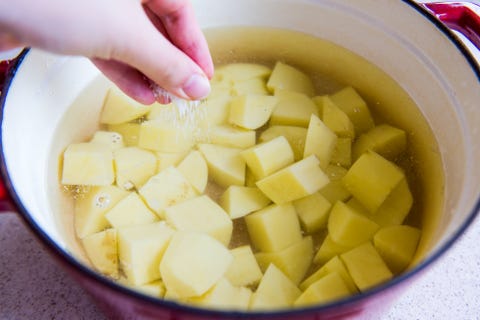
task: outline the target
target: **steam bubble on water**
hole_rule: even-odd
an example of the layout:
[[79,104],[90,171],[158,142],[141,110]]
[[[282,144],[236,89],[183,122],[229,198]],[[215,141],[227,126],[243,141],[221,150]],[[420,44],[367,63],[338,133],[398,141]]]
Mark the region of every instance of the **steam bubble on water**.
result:
[[122,136],[119,134],[115,132],[113,134],[112,132],[111,139],[112,143],[117,144],[121,143],[122,139]]

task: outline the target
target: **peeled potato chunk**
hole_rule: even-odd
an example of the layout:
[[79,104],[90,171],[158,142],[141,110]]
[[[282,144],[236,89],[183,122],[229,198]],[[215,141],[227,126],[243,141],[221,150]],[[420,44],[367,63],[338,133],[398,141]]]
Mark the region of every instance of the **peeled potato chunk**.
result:
[[264,125],[268,121],[277,102],[277,97],[257,94],[247,94],[249,95],[244,95],[233,98],[230,105],[229,122],[245,129],[256,129]]
[[185,298],[199,296],[205,293],[217,283],[224,275],[233,260],[231,253],[222,243],[208,235],[203,233],[183,231],[179,231],[173,236],[160,264],[160,273],[167,289],[175,294],[180,298]]
[[164,216],[164,209],[171,206],[196,196],[197,194],[193,187],[183,175],[175,167],[168,167],[156,175],[150,178],[148,182],[139,190],[139,193],[151,209],[161,218]]
[[168,153],[162,152],[155,152],[155,153],[157,160],[157,173],[159,173],[163,170],[171,166],[176,166],[189,154],[189,150],[185,152]]
[[122,135],[116,132],[99,130],[99,131],[95,132],[90,142],[95,143],[103,144],[104,145],[109,149],[113,151],[114,150],[124,147],[124,143]]
[[266,80],[259,78],[253,78],[248,80],[238,81],[233,82],[232,87],[230,92],[232,96],[239,96],[247,94],[252,95],[250,94],[266,95],[270,94],[266,86]]
[[203,307],[231,310],[240,310],[244,311],[248,310],[252,292],[249,288],[232,285],[226,278],[221,278],[211,289],[201,296],[199,297],[190,298],[188,301],[196,305]]
[[319,193],[326,198],[329,202],[333,204],[339,201],[344,201],[348,200],[351,196],[350,192],[345,188],[342,179],[347,173],[347,169],[337,165],[328,165],[324,171],[327,175],[330,180],[330,182],[320,189]]
[[375,247],[392,271],[397,274],[403,271],[410,263],[415,253],[422,232],[417,228],[406,225],[397,225],[395,226],[391,226],[380,229],[375,235],[373,239]]
[[332,240],[331,236],[327,235],[320,246],[314,258],[314,263],[319,264],[317,265],[322,265],[326,263],[334,257],[351,249],[352,247],[339,244]]
[[332,272],[327,274],[312,284],[295,300],[294,305],[296,307],[313,305],[326,303],[338,299],[345,297],[350,295],[351,293],[340,275],[336,272]]
[[322,111],[322,119],[326,126],[329,128],[339,137],[354,139],[355,137],[355,131],[354,126],[352,122],[345,112],[343,112],[340,108],[336,106],[328,96],[323,96],[313,100],[318,104],[319,104]]
[[138,118],[144,115],[149,112],[150,106],[143,105],[129,97],[121,91],[116,87],[113,87],[108,90],[103,106],[100,117],[100,123],[107,124],[119,124],[133,120]]
[[393,275],[379,254],[371,243],[368,242],[340,255],[340,257],[345,264],[351,276],[358,288],[362,291],[364,291],[391,279]]
[[294,154],[287,140],[282,135],[271,140],[255,146],[241,152],[241,155],[249,168],[257,179],[261,179],[293,163],[294,161]]
[[124,148],[120,148],[114,151],[114,160],[116,171],[116,182],[119,187],[128,190],[134,188],[140,188],[150,177],[156,173],[157,165],[157,158],[152,152],[136,147],[128,147]]
[[274,67],[267,83],[267,86],[270,91],[276,93],[278,89],[283,90],[295,91],[298,92],[303,93],[310,97],[314,95],[315,89],[310,77],[300,70],[289,65],[281,62],[277,62]]
[[203,193],[207,185],[208,179],[208,169],[207,164],[201,153],[197,150],[193,150],[181,161],[177,168],[184,177],[188,180],[198,193]]
[[373,152],[370,151],[363,154],[350,168],[342,180],[345,187],[358,201],[364,205],[366,209],[373,213],[377,211],[385,200],[395,188],[405,177],[403,171],[393,163]]
[[121,135],[123,139],[125,146],[136,146],[138,145],[138,141],[140,128],[140,123],[134,122],[128,122],[124,123],[116,124],[111,124],[107,126],[109,131],[111,132],[115,132]]
[[149,120],[142,123],[140,128],[138,146],[150,150],[162,152],[173,153],[185,152],[189,150],[193,147],[194,141],[193,128],[183,125],[181,126],[168,119],[156,119],[152,120]]
[[335,146],[337,142],[337,137],[334,132],[329,129],[318,117],[312,114],[310,118],[307,134],[305,142],[304,154],[304,158],[305,158],[311,155],[315,155],[319,162],[320,168],[326,168],[330,162]]
[[256,260],[252,250],[249,245],[245,245],[231,250],[230,251],[233,257],[233,261],[226,272],[225,276],[230,282],[232,284],[236,286],[243,286],[254,285],[258,283],[262,277],[262,272]]
[[232,227],[232,222],[227,213],[215,202],[207,195],[203,195],[198,197],[190,199],[169,207],[165,209],[165,220],[177,230],[186,231],[194,231],[208,234],[228,247],[231,238],[233,226]]
[[304,231],[308,233],[312,233],[320,230],[326,228],[329,215],[332,204],[324,197],[320,193],[316,192],[311,195],[301,198],[292,202],[297,213],[302,227]]
[[348,138],[338,138],[330,160],[330,163],[334,165],[341,166],[345,168],[349,168],[352,163],[352,139]]
[[284,204],[296,200],[314,193],[318,191],[329,182],[329,179],[319,166],[319,160],[313,155],[310,156],[291,165],[257,182],[257,185],[260,190],[276,204]]
[[83,246],[88,257],[95,269],[109,277],[116,279],[119,277],[118,250],[117,252],[117,233],[115,229],[109,229],[93,234],[87,236],[82,239]]
[[264,65],[252,63],[233,63],[216,68],[212,81],[228,81],[233,82],[249,80],[255,78],[267,78],[271,74],[272,70],[268,67]]
[[263,209],[246,216],[245,219],[249,236],[253,246],[263,252],[275,252],[286,248],[302,239],[301,230],[295,210],[292,204],[278,205],[273,204]]
[[227,147],[240,148],[248,148],[254,146],[256,141],[256,133],[254,130],[250,130],[232,126],[230,125],[219,125],[211,127],[208,131],[208,141],[213,144],[222,145]]
[[291,307],[296,299],[301,295],[301,292],[296,285],[273,264],[270,264],[262,278],[258,286],[257,290],[253,293],[250,304],[250,310],[268,310]]
[[268,205],[270,201],[259,189],[255,187],[251,187],[235,186],[232,185],[223,193],[219,200],[219,203],[222,207],[229,215],[231,219],[235,219],[240,218],[254,211],[260,210]]
[[135,285],[142,285],[157,280],[161,278],[158,268],[167,247],[175,231],[164,222],[162,221],[149,224],[118,228],[118,246],[120,263],[129,283]]
[[313,244],[312,237],[308,236],[280,251],[274,252],[260,252],[255,254],[258,263],[262,270],[266,270],[270,264],[274,264],[277,267],[294,283],[298,285],[309,269],[313,258]]
[[294,154],[294,160],[297,161],[303,159],[304,150],[306,137],[307,133],[307,129],[302,127],[273,125],[274,126],[269,126],[266,130],[261,133],[259,138],[259,142],[264,142],[269,141],[279,136],[283,136],[286,138],[290,145]]
[[368,150],[371,150],[392,161],[406,150],[407,138],[405,131],[386,124],[375,126],[375,127],[358,137],[353,146],[352,155],[354,160],[358,159],[362,154]]
[[69,145],[63,154],[63,166],[61,183],[67,185],[89,185],[93,186],[108,185],[112,184],[115,178],[112,151],[102,144],[96,143],[75,143]]
[[308,127],[311,115],[313,114],[318,116],[318,109],[314,102],[306,95],[298,92],[284,91],[280,91],[275,95],[278,97],[278,101],[272,113],[269,124],[271,125],[280,125],[293,126]]
[[210,144],[199,144],[198,148],[205,158],[208,166],[210,176],[218,185],[225,187],[232,185],[244,185],[245,181],[245,172],[246,166],[245,162],[241,156],[240,153],[243,149],[233,148]]
[[142,293],[152,296],[152,297],[163,298],[165,294],[165,286],[163,282],[164,281],[158,280],[149,283],[137,286],[132,287],[138,290]]
[[103,230],[108,228],[111,225],[105,217],[105,213],[121,200],[129,194],[128,192],[115,186],[111,185],[110,186],[94,187],[90,189],[87,193],[77,198],[74,203],[74,223],[76,234],[79,238],[83,238],[89,235]]
[[131,192],[128,196],[119,201],[118,203],[105,213],[105,217],[114,228],[118,228],[124,226],[129,226],[152,223],[158,220],[158,218],[146,205],[140,197],[136,192]]

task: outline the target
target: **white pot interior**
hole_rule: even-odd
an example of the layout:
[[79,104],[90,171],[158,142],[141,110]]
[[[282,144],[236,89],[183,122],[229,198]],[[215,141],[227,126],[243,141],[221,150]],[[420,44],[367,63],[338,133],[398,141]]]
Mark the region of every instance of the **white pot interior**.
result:
[[[323,48],[329,48],[336,44],[356,54],[340,51],[330,54],[326,51],[315,52],[307,48],[286,47],[287,51],[299,49],[308,56],[309,61],[341,82],[350,84],[366,95],[373,109],[383,107],[381,113],[409,132],[410,143],[419,160],[420,181],[425,189],[423,208],[425,218],[422,222],[425,231],[418,260],[423,260],[425,252],[433,253],[452,238],[471,214],[480,193],[480,170],[474,170],[474,164],[480,162],[480,145],[472,142],[478,136],[480,89],[478,79],[467,60],[443,33],[421,14],[402,1],[305,1],[291,0],[273,1],[193,0],[200,24],[206,28],[232,26],[258,26],[280,28],[298,31],[329,41]],[[10,86],[5,104],[2,128],[2,140],[8,172],[18,197],[36,224],[60,247],[68,252],[79,253],[73,234],[73,223],[67,228],[72,215],[71,206],[58,182],[58,160],[66,145],[74,141],[86,140],[97,127],[97,120],[105,91],[109,84],[87,59],[75,57],[61,57],[33,50],[27,54]],[[393,78],[395,82],[367,64],[352,69],[359,57],[368,60]],[[422,126],[423,117],[428,120],[431,131]],[[398,83],[405,93],[394,93]],[[238,39],[227,39],[233,46]],[[446,174],[444,184],[442,180],[442,171]],[[430,161],[440,157],[442,162]],[[434,138],[438,143],[438,148],[432,142]],[[272,46],[258,49],[271,50]],[[412,101],[420,108],[414,109]]]

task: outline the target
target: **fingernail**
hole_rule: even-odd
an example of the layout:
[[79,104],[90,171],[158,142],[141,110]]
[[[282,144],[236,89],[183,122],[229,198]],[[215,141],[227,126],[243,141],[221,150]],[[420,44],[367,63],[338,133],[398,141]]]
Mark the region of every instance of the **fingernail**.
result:
[[185,83],[182,89],[185,94],[193,100],[198,100],[206,98],[209,94],[211,89],[210,84],[207,78],[199,74],[193,74]]

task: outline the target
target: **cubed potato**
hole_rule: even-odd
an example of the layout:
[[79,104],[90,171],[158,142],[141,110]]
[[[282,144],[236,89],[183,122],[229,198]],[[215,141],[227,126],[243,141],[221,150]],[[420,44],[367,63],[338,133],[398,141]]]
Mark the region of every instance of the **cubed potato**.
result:
[[381,226],[385,226],[396,225],[402,224],[405,219],[408,215],[413,204],[413,197],[410,191],[406,178],[404,178],[392,191],[387,197],[378,210],[372,215],[369,215],[371,219]]
[[255,285],[259,282],[263,275],[261,270],[256,260],[252,250],[249,245],[244,245],[231,250],[230,251],[233,257],[233,261],[229,267],[225,274],[226,279],[230,280],[230,283],[236,286],[244,286]]
[[257,185],[260,190],[276,204],[282,204],[293,201],[312,194],[316,192],[326,185],[329,181],[328,177],[319,166],[319,160],[313,155],[310,156],[291,165],[257,182]]
[[318,117],[312,114],[310,120],[307,133],[306,140],[305,139],[304,158],[305,158],[311,155],[315,155],[319,162],[320,167],[324,169],[327,167],[330,162],[335,147],[337,142],[337,137],[334,132],[327,127]]
[[233,63],[216,68],[212,81],[228,81],[232,82],[248,80],[255,78],[265,79],[271,75],[272,69],[264,65],[253,63]]
[[152,152],[136,147],[124,147],[126,148],[121,148],[114,151],[114,160],[116,172],[116,184],[120,187],[127,190],[134,188],[139,188],[152,176],[156,173],[157,167],[157,158]]
[[217,283],[224,275],[233,260],[232,254],[222,243],[207,234],[194,232],[182,231],[177,231],[173,237],[161,261],[159,269],[167,290],[172,292],[181,298],[186,298],[199,296],[205,293]]
[[347,87],[342,89],[330,96],[330,98],[335,105],[345,112],[352,122],[355,128],[355,132],[357,136],[369,130],[374,127],[374,122],[366,103],[363,99],[357,92],[353,87]]
[[250,309],[254,311],[259,310],[276,310],[291,307],[296,299],[301,295],[301,292],[296,285],[273,264],[271,264],[267,269],[261,280],[256,292],[253,293],[250,304]]
[[292,202],[297,213],[303,230],[307,233],[313,233],[325,228],[326,228],[329,215],[332,204],[323,196],[317,192],[311,195],[301,198]]
[[268,141],[257,145],[241,152],[241,155],[250,169],[257,179],[261,179],[268,176],[289,165],[294,163],[294,155],[289,143],[284,136],[280,136]]
[[105,218],[105,213],[121,200],[129,194],[129,193],[115,186],[111,185],[109,186],[93,187],[85,194],[80,195],[75,199],[74,206],[74,224],[77,237],[81,238],[81,239],[91,234],[96,233],[110,227],[109,221]]
[[146,116],[146,120],[150,120],[166,118],[172,118],[176,112],[177,106],[172,102],[171,102],[167,104],[161,104],[157,102],[154,102],[151,106],[150,110]]
[[210,126],[227,123],[228,118],[230,111],[230,104],[232,97],[228,95],[218,95],[220,96],[210,97],[205,101],[204,109],[205,107],[206,113],[204,122],[204,126]]
[[144,294],[154,297],[159,298],[163,298],[166,290],[163,281],[159,280],[158,280],[145,284],[137,286],[132,287]]
[[357,287],[362,291],[364,291],[389,280],[393,277],[393,275],[379,254],[371,243],[372,242],[366,242],[366,243],[344,253],[340,256]]
[[270,126],[277,125],[308,127],[312,113],[318,117],[318,110],[314,102],[306,95],[298,92],[282,91],[275,94],[278,98],[278,102],[273,111],[269,122]]
[[326,126],[332,130],[338,137],[349,138],[353,140],[355,137],[355,131],[354,126],[352,122],[345,112],[335,105],[332,101],[328,96],[323,96],[314,100],[322,111],[322,119]]
[[277,90],[288,90],[303,93],[310,97],[314,95],[315,89],[312,81],[308,75],[296,68],[287,64],[278,61],[275,65],[269,78],[267,84],[268,89],[272,92],[277,92]]
[[245,182],[245,173],[246,165],[244,160],[240,155],[241,150],[243,149],[233,148],[210,144],[199,144],[198,148],[205,158],[206,159],[210,177],[214,181],[219,185],[223,187],[227,187],[231,185],[238,185],[243,186]]
[[393,161],[406,150],[407,142],[407,137],[405,131],[386,124],[382,124],[374,127],[367,132],[359,136],[353,146],[352,154],[354,160],[358,159],[362,154],[368,150],[371,150],[379,154],[389,160]]
[[302,127],[290,126],[274,126],[269,127],[261,133],[259,138],[259,142],[264,142],[269,141],[279,136],[284,136],[289,143],[293,151],[294,155],[294,160],[297,161],[303,159],[304,150],[306,137],[307,133],[307,129]]
[[368,151],[361,156],[351,167],[342,179],[344,186],[364,207],[372,213],[376,212],[385,200],[401,181],[405,179],[403,171],[393,163],[380,156],[372,151]]
[[121,200],[109,210],[105,213],[105,217],[114,228],[152,223],[158,220],[158,218],[146,205],[140,197],[136,192],[131,192],[129,195]]
[[353,248],[349,246],[339,244],[332,240],[331,236],[327,234],[327,235],[320,246],[313,260],[315,264],[322,265],[326,263],[331,259],[336,256],[348,251]]
[[375,248],[376,248],[380,255],[386,263],[390,270],[397,274],[405,270],[412,260],[419,242],[421,234],[421,231],[417,228],[406,225],[396,225],[394,226],[384,227],[376,233],[373,239]]
[[159,266],[166,249],[175,231],[164,222],[162,221],[149,224],[118,228],[118,245],[120,264],[124,274],[125,274],[129,283],[133,285],[142,285],[162,278],[159,271]]
[[278,205],[273,204],[265,208],[246,216],[245,220],[249,236],[254,247],[264,252],[275,252],[286,248],[302,239],[301,230],[297,215],[292,204]]
[[116,280],[119,276],[118,252],[117,247],[117,233],[115,229],[108,229],[103,231],[86,236],[82,240],[83,247],[90,261],[95,269],[99,272]]
[[329,235],[333,241],[342,245],[353,247],[361,244],[373,238],[373,236],[379,227],[376,223],[359,213],[344,203],[339,201],[334,204],[329,216],[328,225],[328,229]]
[[341,166],[345,168],[349,168],[352,163],[352,140],[349,138],[338,138],[330,160],[330,163],[334,165]]
[[254,254],[260,267],[264,271],[266,271],[269,265],[273,264],[281,270],[294,284],[298,285],[305,276],[311,265],[313,257],[313,244],[312,237],[308,236],[282,250],[274,252],[261,252]]
[[196,197],[166,208],[165,211],[165,220],[176,229],[182,231],[192,231],[204,233],[209,235],[222,243],[227,247],[231,238],[233,227],[232,222],[227,213],[215,202],[207,195],[201,195],[203,196]]
[[150,178],[146,184],[139,190],[139,194],[147,204],[159,217],[164,218],[164,209],[168,207],[197,196],[197,194],[193,187],[183,175],[175,167],[168,167],[156,175]]
[[128,122],[124,123],[116,124],[111,124],[107,126],[108,130],[112,132],[116,132],[120,134],[122,136],[125,146],[137,146],[138,144],[139,135],[140,129],[140,123],[136,122]]
[[196,150],[193,150],[181,161],[177,167],[179,171],[190,183],[199,194],[204,192],[207,185],[208,179],[208,169],[207,164],[204,158],[200,152]]
[[149,112],[150,106],[143,105],[129,97],[116,87],[111,87],[108,91],[106,95],[100,117],[100,123],[105,124],[118,124],[131,121],[140,117]]
[[343,184],[342,179],[345,175],[347,173],[347,169],[337,165],[328,165],[324,171],[330,179],[329,183],[320,189],[319,193],[327,199],[332,204],[338,201],[344,201],[348,200],[351,196],[350,192],[345,188]]
[[222,278],[209,290],[206,293],[199,297],[194,297],[187,300],[191,303],[203,307],[228,310],[247,311],[248,309],[252,293],[252,291],[246,287],[234,286],[226,279]]
[[91,140],[89,141],[92,143],[98,143],[103,145],[113,151],[114,150],[124,147],[124,144],[122,135],[116,132],[99,130],[95,132]]
[[155,152],[155,153],[157,160],[157,173],[159,173],[165,169],[171,166],[176,166],[188,155],[190,151],[185,151],[187,152],[168,153],[162,152]]
[[193,127],[186,125],[177,123],[164,119],[156,119],[143,122],[140,128],[138,146],[150,150],[162,152],[173,153],[185,152],[191,149],[194,143]]
[[230,124],[236,125],[245,129],[257,129],[264,125],[269,120],[273,110],[278,100],[277,97],[257,94],[247,94],[233,98],[230,104],[230,111],[228,120]]
[[334,256],[325,263],[325,264],[306,279],[300,284],[300,289],[305,290],[311,285],[322,278],[328,274],[332,273],[336,273],[341,277],[348,289],[349,293],[357,293],[358,290],[354,282],[344,264],[338,256]]
[[222,207],[229,215],[231,219],[235,219],[240,218],[254,211],[260,210],[268,205],[270,201],[257,187],[229,186],[219,199],[219,203]]
[[63,154],[63,161],[62,178],[61,183],[65,185],[87,185],[96,186],[109,185],[113,183],[115,178],[112,151],[104,145],[96,143],[73,143],[68,146]]
[[243,149],[251,147],[255,145],[256,139],[256,133],[254,130],[250,130],[232,126],[230,125],[217,125],[219,126],[214,126],[209,129],[207,135],[208,141],[213,144],[223,145],[223,146]]
[[351,293],[345,283],[341,276],[336,272],[332,272],[327,274],[312,284],[295,300],[294,305],[295,307],[299,307],[317,305],[324,304],[339,299],[349,296]]
[[230,92],[231,92],[232,96],[239,96],[249,94],[268,95],[269,92],[266,86],[266,80],[259,78],[254,78],[246,80],[238,81],[233,82],[233,84]]

